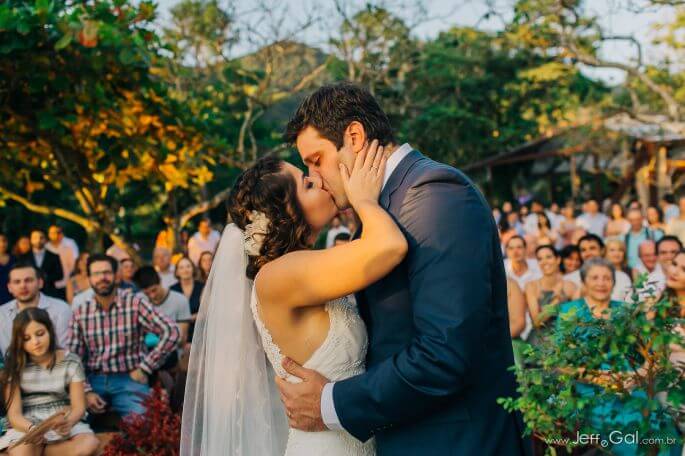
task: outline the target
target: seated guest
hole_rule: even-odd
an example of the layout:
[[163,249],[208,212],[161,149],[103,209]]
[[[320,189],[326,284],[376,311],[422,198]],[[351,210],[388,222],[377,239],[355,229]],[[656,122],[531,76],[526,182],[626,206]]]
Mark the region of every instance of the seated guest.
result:
[[13,323],[16,316],[22,311],[28,308],[39,308],[45,310],[51,318],[56,335],[58,347],[67,348],[69,322],[73,312],[67,303],[59,299],[47,296],[41,292],[43,281],[39,271],[32,263],[16,263],[9,272],[9,291],[15,299],[0,307],[0,350],[4,354],[10,346]]
[[[134,281],[136,285],[145,295],[152,304],[155,309],[166,316],[177,325],[180,331],[180,335],[177,348],[182,349],[187,341],[188,327],[191,320],[190,307],[188,299],[181,293],[167,289],[161,284],[161,280],[159,275],[152,266],[143,266],[134,274]],[[162,367],[166,370],[173,368],[177,362],[179,358],[172,355]],[[152,340],[157,343],[156,337],[146,336],[146,342]]]
[[80,252],[76,261],[74,270],[66,285],[67,303],[73,303],[74,297],[87,290],[91,287],[87,276],[86,267],[89,255],[88,252]]
[[206,282],[210,272],[213,260],[213,253],[208,251],[204,251],[200,256],[198,267],[199,267],[199,277],[200,281],[204,283]]
[[[556,328],[557,334],[562,332],[567,333],[565,325],[572,324],[574,329],[573,336],[573,343],[585,343],[598,335],[599,327],[581,324],[599,319],[609,320],[613,311],[625,304],[611,298],[615,282],[614,269],[605,259],[596,257],[586,261],[581,269],[581,277],[585,292],[583,298],[562,304],[558,315]],[[609,395],[603,402],[589,410],[589,426],[599,429],[601,426],[611,429],[611,423],[615,423],[616,430],[624,428],[632,423],[644,420],[641,412],[637,410],[627,411],[617,395]],[[611,366],[607,364],[602,366],[600,371],[585,374],[584,378],[575,386],[581,396],[592,397],[605,388],[595,385],[606,373],[615,374],[618,362]],[[638,454],[637,445],[627,440],[610,448],[611,454],[630,455]],[[645,391],[633,388],[630,392],[631,397],[646,397]],[[619,372],[633,370],[627,361]],[[573,366],[577,368],[583,368],[586,366]]]
[[30,238],[27,236],[20,236],[15,243],[12,249],[12,255],[16,258],[26,254],[31,251],[31,247]]
[[137,270],[137,266],[134,261],[130,258],[125,258],[119,261],[119,280],[118,287],[124,289],[130,289],[134,292],[139,291],[133,280],[134,275]]
[[[32,250],[28,253],[19,257],[18,261],[25,262],[29,262],[36,266],[41,272],[44,281],[43,292],[47,295],[64,300],[66,297],[65,288],[63,282],[63,271],[61,261],[59,256],[47,250],[45,246],[47,241],[45,234],[42,230],[35,229],[31,233],[30,242]],[[58,285],[62,282],[61,287]]]
[[652,240],[646,240],[639,247],[639,252],[640,264],[634,269],[634,279],[636,279],[642,274],[647,274],[646,282],[643,285],[641,291],[656,296],[662,293],[666,286],[666,277],[658,260],[656,250],[656,243]]
[[[675,299],[678,304],[674,310],[675,316],[685,320],[685,251],[680,251],[672,260],[670,267],[667,270],[667,287],[665,292],[669,298]],[[670,343],[670,360],[673,365],[685,373],[685,346],[675,343]],[[673,331],[683,337],[685,337],[685,323],[674,326]],[[685,417],[677,423],[680,433],[685,433]],[[685,405],[681,405],[680,410],[680,416],[685,416]]]
[[613,266],[616,271],[621,271],[625,273],[630,277],[634,277],[634,270],[627,265],[626,247],[624,241],[618,238],[611,238],[606,241],[605,248],[605,259]]
[[80,360],[76,355],[57,348],[56,335],[49,315],[44,309],[28,308],[18,314],[13,325],[3,378],[4,394],[9,422],[11,426],[4,438],[8,443],[16,442],[35,426],[59,411],[66,409],[70,412],[36,442],[23,443],[9,450],[9,456],[30,455],[94,455],[99,447],[99,442],[84,419],[86,402],[84,390],[85,374]]
[[[587,234],[580,239],[578,243],[581,259],[583,263],[595,258],[603,258],[605,253],[605,246],[601,238],[593,234]],[[619,301],[623,301],[632,289],[632,282],[629,276],[625,273],[621,271],[615,271],[614,278],[614,288],[612,292],[612,299]],[[581,278],[580,270],[565,275],[563,279],[573,282],[576,286],[581,288],[581,295],[584,291]]]
[[12,297],[8,289],[8,273],[15,261],[14,257],[9,252],[9,242],[7,236],[1,233],[0,234],[0,305],[7,302],[12,299]]
[[350,242],[352,236],[348,233],[341,232],[336,235],[334,239],[334,246],[342,245]]
[[525,347],[520,335],[524,332],[526,326],[526,304],[524,295],[517,283],[512,279],[507,276],[507,302],[508,308],[510,333],[512,340],[513,351],[516,365],[521,366],[523,357],[522,353]]
[[571,282],[564,279],[560,270],[561,258],[555,248],[549,245],[544,245],[537,248],[536,254],[542,277],[527,283],[524,290],[528,309],[534,328],[529,335],[528,342],[532,344],[540,343],[554,321],[554,307],[562,303],[579,298],[580,290]]
[[528,258],[526,254],[528,248],[528,244],[524,238],[520,236],[513,236],[505,246],[506,258],[504,261],[506,275],[515,280],[521,289],[525,289],[525,285],[530,281],[534,280],[540,277],[539,267],[536,260]]
[[676,255],[683,249],[683,245],[677,237],[670,235],[666,235],[656,242],[657,254],[657,259],[663,271],[668,276],[667,271]]
[[170,250],[165,247],[156,247],[153,251],[153,266],[158,273],[162,284],[166,288],[168,288],[176,282],[174,271],[174,266],[171,262],[172,255]]
[[[109,404],[121,416],[144,412],[141,398],[149,393],[148,376],[162,365],[169,354],[173,352],[178,343],[179,331],[176,325],[147,301],[145,297],[118,288],[115,280],[118,263],[113,257],[95,253],[88,259],[87,272],[94,295],[76,307],[71,320],[69,350],[85,361],[87,380],[86,387],[88,409],[94,413],[103,413]],[[154,333],[160,338],[158,344],[148,352],[144,346],[143,339],[144,333]]]
[[580,257],[580,252],[577,246],[575,244],[566,246],[560,251],[561,263],[560,270],[565,274],[569,274],[578,270],[579,270],[582,264],[582,261]]
[[188,329],[188,341],[192,341],[194,325],[200,305],[200,299],[204,288],[204,284],[196,279],[199,275],[198,269],[188,256],[184,256],[177,262],[175,271],[178,282],[171,287],[171,291],[181,293],[188,299],[190,310],[190,320],[192,321]]

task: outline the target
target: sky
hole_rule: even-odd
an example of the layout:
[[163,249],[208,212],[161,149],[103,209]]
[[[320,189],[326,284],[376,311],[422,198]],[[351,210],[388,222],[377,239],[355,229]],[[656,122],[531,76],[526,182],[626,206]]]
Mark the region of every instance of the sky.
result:
[[[484,15],[489,9],[489,4],[505,18],[510,17],[514,0],[424,0],[427,19],[421,21],[414,29],[414,34],[421,38],[432,38],[441,31],[455,25],[472,26],[487,30],[496,30],[502,27],[502,19],[495,16],[485,20]],[[233,0],[239,15],[250,20],[250,15],[256,1],[261,1],[275,6],[273,10],[274,17],[284,18],[280,30],[295,30],[308,12],[316,12],[320,17],[313,25],[302,32],[297,32],[296,39],[325,48],[330,28],[336,26],[333,18],[337,17],[332,11],[333,0]],[[654,62],[663,56],[663,51],[651,44],[655,33],[651,30],[654,23],[667,20],[662,9],[661,16],[655,11],[637,14],[627,11],[625,7],[628,2],[638,3],[642,0],[590,0],[585,2],[591,12],[599,16],[607,32],[614,34],[632,34],[643,44],[645,60]],[[605,46],[601,51],[602,56],[628,63],[635,55],[633,47],[625,42],[617,42],[609,46]],[[416,22],[416,17],[420,16],[412,6],[416,4],[416,0],[386,0],[390,10],[410,23]],[[584,68],[583,72],[589,76],[598,78],[612,85],[620,83],[624,76],[621,71],[615,70]],[[168,10],[178,0],[158,0],[161,21],[168,19]],[[357,5],[364,5],[365,1],[351,0],[343,0],[352,9]],[[234,51],[239,54],[251,51],[247,46],[243,49],[239,48]],[[253,18],[255,24],[264,23],[263,18]]]

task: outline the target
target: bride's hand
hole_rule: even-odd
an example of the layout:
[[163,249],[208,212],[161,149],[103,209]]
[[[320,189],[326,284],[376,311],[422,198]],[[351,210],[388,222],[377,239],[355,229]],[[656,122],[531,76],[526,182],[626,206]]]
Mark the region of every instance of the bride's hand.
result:
[[344,164],[340,163],[340,168],[345,192],[351,205],[355,208],[365,203],[378,204],[378,200],[383,182],[387,157],[382,146],[379,146],[378,140],[374,139],[370,144],[356,155],[354,164],[352,170],[348,170]]

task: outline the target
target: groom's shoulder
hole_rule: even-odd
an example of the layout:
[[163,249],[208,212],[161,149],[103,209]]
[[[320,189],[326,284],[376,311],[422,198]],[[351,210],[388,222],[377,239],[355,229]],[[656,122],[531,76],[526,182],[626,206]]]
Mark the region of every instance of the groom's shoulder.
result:
[[454,167],[434,160],[424,155],[417,161],[408,174],[406,180],[410,187],[417,187],[435,183],[451,183],[459,186],[474,187],[471,179],[462,172]]

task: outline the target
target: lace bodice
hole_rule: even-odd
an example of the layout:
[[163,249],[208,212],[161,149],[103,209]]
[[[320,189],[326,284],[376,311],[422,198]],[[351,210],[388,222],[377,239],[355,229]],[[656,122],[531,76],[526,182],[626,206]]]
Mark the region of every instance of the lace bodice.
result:
[[[353,297],[344,297],[324,304],[329,316],[330,322],[329,331],[324,341],[303,366],[315,370],[332,381],[339,381],[363,373],[365,368],[364,362],[367,348],[367,335],[365,326],[358,314]],[[344,431],[331,431],[312,433],[303,432],[291,429],[285,456],[310,456],[326,454],[328,456],[371,456],[375,454],[375,443],[371,440],[362,444]],[[260,318],[258,299],[253,288],[251,307],[256,326],[259,333],[266,356],[277,374],[296,384],[300,379],[289,375],[282,367],[283,355]]]

